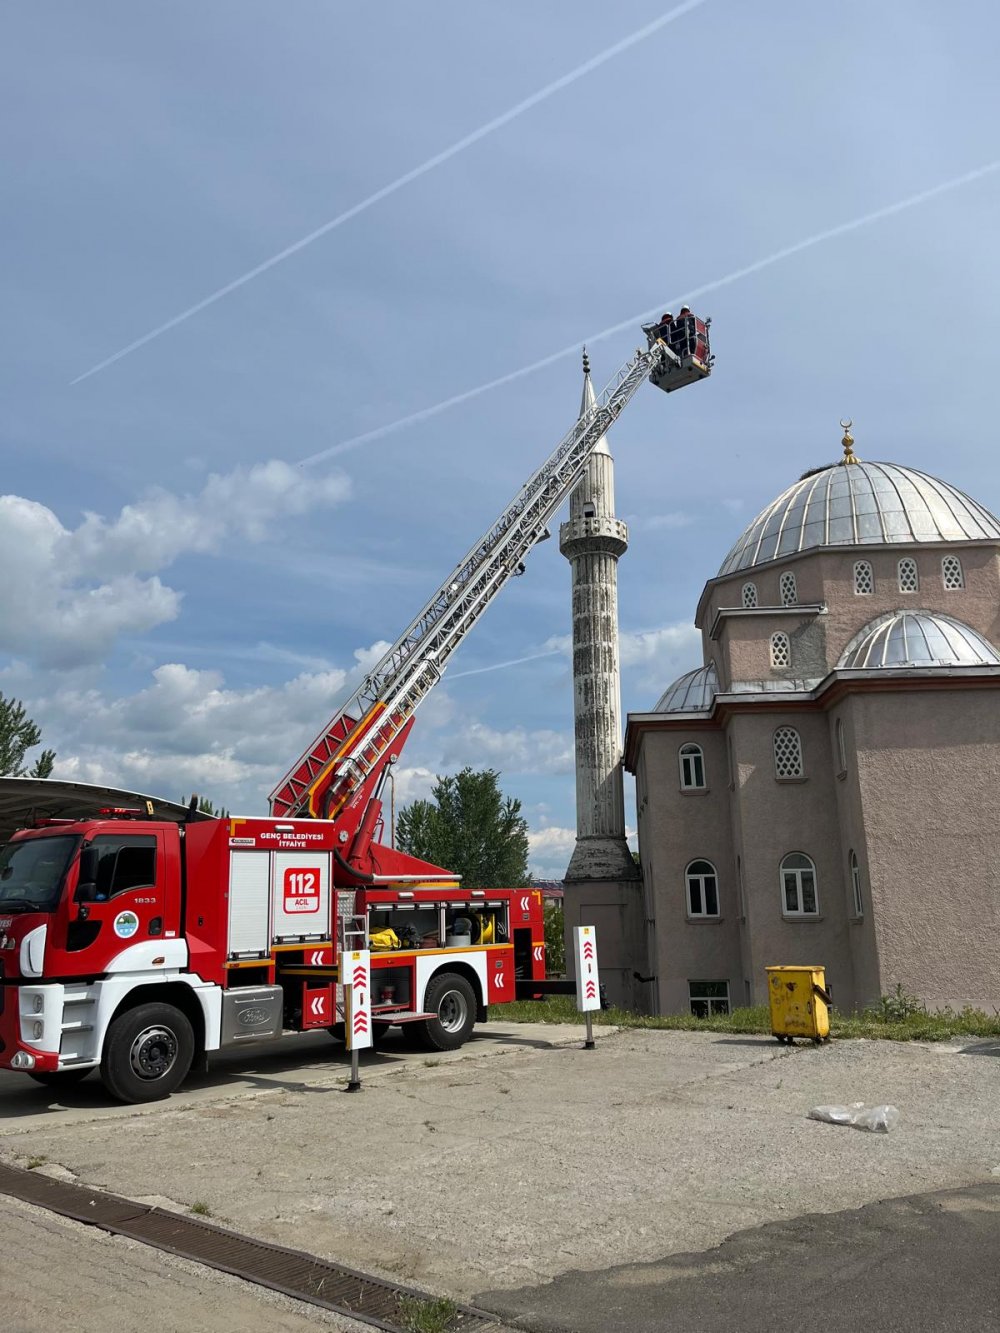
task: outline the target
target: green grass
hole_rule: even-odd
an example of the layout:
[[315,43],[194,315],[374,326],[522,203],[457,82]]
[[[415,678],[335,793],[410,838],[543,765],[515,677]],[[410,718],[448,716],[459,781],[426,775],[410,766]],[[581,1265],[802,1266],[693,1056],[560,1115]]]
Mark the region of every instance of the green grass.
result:
[[[1000,1038],[1000,1015],[971,1009],[928,1011],[900,993],[892,997],[885,997],[879,1005],[858,1014],[831,1013],[831,1035],[835,1038],[860,1038],[902,1041],[941,1041],[956,1037]],[[647,1016],[615,1007],[592,1014],[595,1026],[770,1035],[771,1029],[768,1006],[737,1008],[729,1015],[701,1019],[689,1014]],[[498,1006],[494,1012],[498,1021],[556,1023],[580,1023],[584,1020],[571,996],[553,996],[540,1002],[522,1001]]]
[[402,1326],[409,1333],[447,1333],[451,1321],[457,1312],[456,1303],[446,1298],[436,1299],[426,1299],[403,1297],[399,1303]]
[[202,1201],[197,1201],[191,1205],[189,1212],[197,1216],[212,1217],[212,1212],[208,1204]]
[[44,1154],[39,1156],[33,1156],[28,1159],[26,1166],[28,1170],[34,1170],[43,1165],[47,1161],[47,1157]]

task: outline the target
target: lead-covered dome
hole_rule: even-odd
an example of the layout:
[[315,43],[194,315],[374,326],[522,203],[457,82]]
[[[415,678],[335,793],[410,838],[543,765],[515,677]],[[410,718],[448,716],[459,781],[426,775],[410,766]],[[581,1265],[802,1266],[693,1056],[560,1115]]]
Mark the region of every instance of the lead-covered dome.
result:
[[888,463],[866,462],[852,458],[806,476],[786,490],[756,517],[730,551],[719,572],[720,577],[811,548],[846,545],[978,540],[1000,540],[1000,520],[970,497],[946,483],[914,469]]
[[894,667],[910,667],[1000,665],[1000,653],[977,631],[947,615],[923,611],[903,611],[884,616],[866,626],[850,643],[838,663],[840,669],[872,669]]
[[669,687],[654,707],[655,712],[674,712],[707,711],[711,708],[713,699],[718,690],[718,681],[715,664],[711,661],[705,666],[691,671],[682,676]]

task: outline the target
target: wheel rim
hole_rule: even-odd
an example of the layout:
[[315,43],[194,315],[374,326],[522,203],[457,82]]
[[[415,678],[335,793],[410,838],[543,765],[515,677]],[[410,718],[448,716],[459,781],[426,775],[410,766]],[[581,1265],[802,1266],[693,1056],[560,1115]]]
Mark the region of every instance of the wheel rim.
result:
[[130,1061],[131,1067],[136,1076],[144,1081],[154,1081],[162,1078],[171,1071],[176,1061],[178,1052],[178,1040],[175,1033],[163,1026],[152,1026],[139,1033],[133,1042],[130,1053]]
[[459,990],[448,990],[442,996],[438,1006],[438,1018],[443,1028],[450,1033],[460,1031],[466,1023],[468,1015],[468,1006],[464,995]]

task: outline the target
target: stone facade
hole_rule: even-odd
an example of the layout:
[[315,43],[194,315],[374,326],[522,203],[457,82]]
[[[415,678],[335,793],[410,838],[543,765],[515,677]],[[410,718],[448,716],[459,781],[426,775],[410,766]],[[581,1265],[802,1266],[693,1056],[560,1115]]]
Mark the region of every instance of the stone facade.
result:
[[[955,527],[943,520],[941,539],[822,541],[708,581],[696,614],[706,662],[715,664],[710,687],[672,688],[654,712],[628,715],[624,765],[636,777],[640,859],[650,926],[642,960],[651,975],[646,1006],[658,1012],[685,1012],[711,988],[732,1006],[766,1002],[766,965],[823,964],[840,1008],[860,1008],[901,987],[930,1006],[1000,1008],[1000,527],[967,520],[977,539],[965,537],[963,509]],[[955,511],[967,498],[936,482]]]

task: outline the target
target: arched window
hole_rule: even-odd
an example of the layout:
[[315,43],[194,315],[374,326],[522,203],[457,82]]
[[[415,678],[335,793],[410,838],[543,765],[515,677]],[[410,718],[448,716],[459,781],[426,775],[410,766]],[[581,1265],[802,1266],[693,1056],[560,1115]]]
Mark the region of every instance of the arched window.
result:
[[846,774],[847,768],[847,762],[846,745],[844,725],[842,720],[838,718],[836,722],[836,733],[837,753],[839,765],[839,774]]
[[693,917],[719,917],[718,881],[714,865],[706,860],[695,860],[688,865],[685,875],[688,916]]
[[773,744],[775,775],[778,779],[798,778],[803,776],[803,762],[801,740],[798,732],[795,728],[784,726],[775,730],[773,737]]
[[770,641],[770,648],[771,664],[773,668],[787,668],[790,664],[790,642],[787,634],[780,631],[772,635]]
[[758,604],[758,597],[756,584],[752,582],[748,582],[743,585],[742,592],[742,606],[747,609],[757,608]]
[[785,606],[797,605],[797,592],[795,574],[791,571],[784,571],[780,577],[779,584],[781,604]]
[[945,590],[957,590],[964,588],[964,577],[960,559],[954,555],[947,555],[942,560],[942,571],[943,583]]
[[701,747],[692,743],[681,746],[679,752],[679,760],[681,788],[685,790],[702,789],[706,787],[704,758]]
[[783,915],[792,917],[818,916],[818,901],[815,866],[809,857],[797,852],[786,855],[781,863],[780,870]]
[[861,882],[861,872],[856,854],[851,850],[849,856],[849,864],[853,898],[853,904],[854,916],[858,918],[862,917],[864,912]]
[[919,590],[919,579],[916,561],[910,557],[904,557],[898,561],[898,586],[900,592],[915,592]]
[[854,566],[854,590],[856,595],[868,595],[874,593],[874,581],[872,567],[868,561],[861,560],[856,562]]

